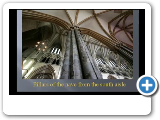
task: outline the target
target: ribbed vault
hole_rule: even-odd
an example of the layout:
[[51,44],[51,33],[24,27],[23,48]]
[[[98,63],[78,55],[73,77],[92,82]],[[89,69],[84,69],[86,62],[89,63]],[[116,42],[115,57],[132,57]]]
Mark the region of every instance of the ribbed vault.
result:
[[131,48],[133,48],[133,11],[131,10],[23,10],[23,16],[21,16],[25,19],[29,19],[54,23],[60,26],[65,29],[70,29],[70,27],[75,27],[75,26],[79,28],[82,34],[87,34],[98,40],[110,48],[114,50],[114,46],[122,43],[130,47]]

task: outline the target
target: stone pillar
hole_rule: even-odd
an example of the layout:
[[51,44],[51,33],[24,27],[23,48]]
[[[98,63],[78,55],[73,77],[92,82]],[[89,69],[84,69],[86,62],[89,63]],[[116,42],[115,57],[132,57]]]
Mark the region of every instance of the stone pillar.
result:
[[70,71],[71,79],[83,79],[81,66],[78,52],[76,38],[75,40],[75,35],[74,30],[72,30],[71,35],[72,36],[71,39],[72,43],[71,41],[71,61],[70,59],[71,64],[70,62],[71,65],[70,68],[71,66]]
[[60,79],[70,79],[70,58],[71,44],[71,31],[69,31],[68,34],[66,41],[66,49],[65,53],[64,58],[62,69],[62,70],[61,74]]
[[91,56],[89,51],[82,38],[78,30],[76,29],[75,28],[75,32],[78,48],[79,53],[82,69],[83,75],[83,79],[103,79],[101,74],[94,61],[93,62],[93,58]]

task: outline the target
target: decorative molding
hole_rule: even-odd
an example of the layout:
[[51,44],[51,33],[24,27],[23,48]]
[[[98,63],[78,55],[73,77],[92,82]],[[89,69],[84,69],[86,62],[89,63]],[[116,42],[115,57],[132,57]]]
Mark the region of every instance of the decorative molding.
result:
[[104,44],[105,45],[109,47],[110,49],[115,50],[114,46],[118,43],[114,41],[110,39],[109,39],[106,37],[96,32],[89,29],[80,27],[81,34],[86,34],[96,39],[97,40],[98,40]]

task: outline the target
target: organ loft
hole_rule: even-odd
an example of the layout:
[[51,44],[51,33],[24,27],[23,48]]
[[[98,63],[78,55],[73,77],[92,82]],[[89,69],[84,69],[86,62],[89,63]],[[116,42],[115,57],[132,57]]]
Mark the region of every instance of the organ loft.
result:
[[25,79],[133,79],[133,10],[22,10],[22,78]]

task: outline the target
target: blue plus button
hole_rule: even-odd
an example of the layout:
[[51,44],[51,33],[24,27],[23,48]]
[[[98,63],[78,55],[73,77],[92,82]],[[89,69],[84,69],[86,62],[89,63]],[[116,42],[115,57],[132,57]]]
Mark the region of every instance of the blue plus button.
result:
[[157,81],[154,77],[150,76],[142,76],[138,79],[137,84],[137,88],[138,90],[142,95],[149,96],[155,93],[157,89]]
[[145,77],[141,79],[139,83],[139,87],[142,92],[147,93],[151,93],[155,88],[155,83],[153,79],[149,77]]

